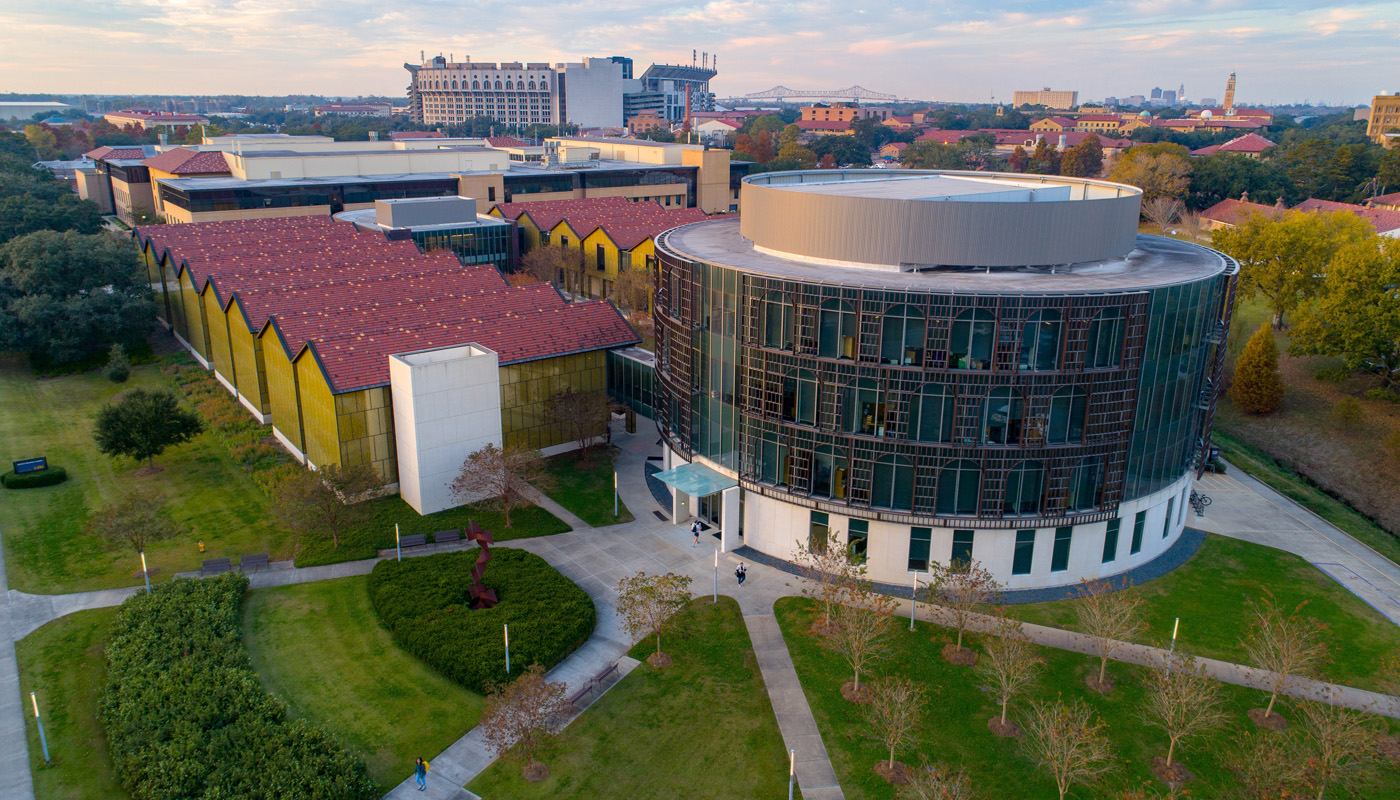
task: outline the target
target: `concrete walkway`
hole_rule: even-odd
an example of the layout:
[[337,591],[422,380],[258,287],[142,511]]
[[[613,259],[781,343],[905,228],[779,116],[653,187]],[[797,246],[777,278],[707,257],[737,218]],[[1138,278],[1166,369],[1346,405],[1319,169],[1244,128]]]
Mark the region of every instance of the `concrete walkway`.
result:
[[3,547],[0,547],[0,800],[34,800],[35,795],[29,761],[25,715],[25,705],[19,681],[17,656],[14,642],[24,634],[16,635],[13,623],[12,605],[5,575]]

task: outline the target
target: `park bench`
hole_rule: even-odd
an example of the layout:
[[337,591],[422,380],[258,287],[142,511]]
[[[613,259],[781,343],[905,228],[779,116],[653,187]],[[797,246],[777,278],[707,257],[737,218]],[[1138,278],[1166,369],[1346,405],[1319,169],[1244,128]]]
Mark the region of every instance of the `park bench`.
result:
[[608,677],[619,675],[617,662],[613,662],[590,679],[578,690],[568,697],[569,704],[579,710],[583,710],[577,708],[579,701],[588,696],[595,690],[601,692]]
[[402,536],[399,541],[399,546],[403,549],[415,547],[425,546],[427,542],[426,534],[412,534],[410,535]]
[[569,705],[577,710],[583,710],[578,707],[579,701],[583,699],[591,693],[593,686],[592,681],[586,683],[579,689],[567,698]]
[[618,664],[615,660],[607,667],[602,670],[591,679],[595,684],[600,685],[604,683],[609,676],[618,675]]
[[245,572],[251,568],[257,568],[269,566],[269,554],[253,554],[241,557],[239,565],[240,570]]
[[207,559],[203,560],[200,572],[201,576],[210,575],[230,571],[232,567],[230,557],[222,557],[224,558]]
[[462,532],[458,528],[453,530],[439,531],[434,534],[434,543],[440,545],[456,543],[462,541]]

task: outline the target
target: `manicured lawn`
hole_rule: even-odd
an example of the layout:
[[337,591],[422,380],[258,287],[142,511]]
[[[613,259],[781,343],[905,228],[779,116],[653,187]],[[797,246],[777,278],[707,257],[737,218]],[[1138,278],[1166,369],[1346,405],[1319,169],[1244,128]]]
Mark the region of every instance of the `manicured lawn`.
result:
[[[549,778],[536,785],[521,778],[521,761],[510,757],[499,760],[468,786],[486,800],[571,797],[662,798],[779,798],[786,795],[787,756],[736,601],[723,597],[717,605],[702,597],[684,611],[686,635],[663,638],[663,649],[676,660],[673,666],[659,671],[644,662],[573,722],[540,757],[550,770]],[[642,660],[654,650],[654,640],[645,640],[632,649],[631,656]]]
[[250,591],[244,609],[244,640],[260,678],[273,693],[287,702],[292,715],[321,723],[365,760],[371,775],[387,791],[411,775],[413,760],[420,755],[429,760],[474,726],[482,711],[482,698],[452,683],[398,648],[372,611],[364,576]]
[[[1022,754],[1014,739],[998,739],[986,725],[998,710],[972,669],[948,665],[939,652],[953,638],[947,630],[921,623],[912,634],[903,623],[896,626],[894,655],[877,668],[877,674],[907,676],[926,688],[925,712],[917,744],[897,756],[904,764],[917,765],[924,759],[965,769],[977,797],[989,800],[1028,800],[1058,797],[1053,782]],[[859,711],[840,695],[840,685],[852,679],[844,661],[809,632],[815,617],[810,600],[786,597],[776,604],[777,615],[801,682],[848,800],[890,799],[897,795],[871,768],[888,753],[872,736]],[[1076,787],[1069,795],[1080,800],[1118,796],[1114,793],[1143,785],[1159,791],[1149,796],[1165,796],[1164,786],[1153,777],[1147,765],[1151,758],[1166,755],[1166,735],[1140,719],[1143,668],[1116,663],[1109,668],[1119,687],[1105,698],[1085,688],[1083,678],[1094,670],[1094,663],[1084,655],[1040,648],[1046,667],[1037,686],[1025,697],[1012,700],[1011,719],[1027,706],[1026,699],[1051,700],[1057,696],[1084,699],[1107,724],[1114,744],[1117,768],[1098,787]],[[1239,797],[1236,778],[1225,765],[1225,756],[1243,731],[1253,726],[1244,716],[1249,708],[1259,706],[1263,693],[1226,685],[1228,726],[1188,745],[1177,753],[1197,778],[1187,785],[1193,798],[1229,800]],[[1377,797],[1376,787],[1400,785],[1400,769],[1391,766],[1381,771],[1371,792],[1354,795],[1329,791],[1328,798]]]
[[612,448],[594,448],[585,462],[580,462],[576,453],[565,453],[548,459],[546,468],[555,484],[547,490],[548,496],[592,526],[601,527],[634,521],[634,517],[623,503],[618,503],[618,515],[614,517],[614,467],[618,451]]
[[[43,626],[16,644],[30,758],[37,797],[43,800],[112,800],[128,796],[113,775],[113,766],[106,750],[106,737],[97,720],[98,703],[107,677],[102,645],[117,609],[103,609],[79,612]],[[37,692],[52,762],[45,765],[28,693]]]
[[[1170,639],[1174,618],[1182,618],[1177,648],[1191,654],[1243,663],[1248,661],[1239,642],[1253,617],[1245,601],[1262,596],[1266,587],[1281,605],[1291,608],[1307,600],[1303,613],[1324,623],[1332,657],[1324,669],[1330,680],[1377,689],[1371,677],[1382,656],[1400,649],[1400,629],[1303,558],[1276,549],[1211,534],[1196,555],[1186,564],[1163,577],[1129,589],[1145,600],[1143,619],[1149,624],[1136,641],[1165,644]],[[1076,599],[1008,607],[1011,613],[1023,620],[1068,629],[1077,628]]]
[[[269,522],[267,498],[210,432],[155,458],[160,471],[153,475],[138,474],[140,464],[99,454],[91,436],[92,419],[98,408],[126,388],[167,389],[171,387],[155,365],[134,366],[126,384],[112,384],[99,371],[39,380],[19,358],[0,359],[0,459],[9,460],[44,455],[52,465],[65,467],[70,480],[55,487],[3,491],[0,514],[10,588],[33,593],[60,593],[140,584],[140,564],[136,552],[108,549],[82,529],[90,511],[119,499],[135,487],[152,487],[165,492],[168,513],[189,532],[153,545],[146,551],[154,582],[168,580],[177,572],[198,569],[202,558],[267,552],[274,558],[291,557],[295,539]],[[198,552],[197,541],[205,542],[207,553]]]

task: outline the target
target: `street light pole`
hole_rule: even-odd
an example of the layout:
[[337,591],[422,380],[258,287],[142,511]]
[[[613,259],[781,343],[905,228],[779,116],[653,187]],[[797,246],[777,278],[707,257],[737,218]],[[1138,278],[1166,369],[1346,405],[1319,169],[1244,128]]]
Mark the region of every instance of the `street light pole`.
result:
[[788,800],[793,800],[795,779],[795,749],[790,749],[790,756],[789,789]]
[[148,594],[152,593],[149,580],[149,574],[144,551],[141,551],[140,555],[143,569],[142,570],[146,589]]
[[718,559],[719,551],[717,548],[714,552],[714,593],[712,602],[717,603],[718,564]]
[[911,597],[911,602],[910,631],[915,630],[915,621],[917,605],[917,586],[918,588],[917,572],[913,572],[913,583]]
[[616,468],[614,470],[614,515],[615,517],[619,516],[618,483],[618,476]]
[[504,632],[505,651],[506,669],[507,673],[510,673],[509,639],[508,628],[508,624],[503,624]]
[[395,523],[396,547],[396,561],[401,561],[401,549],[399,523]]
[[47,746],[45,733],[37,704],[37,700],[34,692],[31,692],[31,699],[38,729],[44,758],[46,763],[50,763],[50,756]]

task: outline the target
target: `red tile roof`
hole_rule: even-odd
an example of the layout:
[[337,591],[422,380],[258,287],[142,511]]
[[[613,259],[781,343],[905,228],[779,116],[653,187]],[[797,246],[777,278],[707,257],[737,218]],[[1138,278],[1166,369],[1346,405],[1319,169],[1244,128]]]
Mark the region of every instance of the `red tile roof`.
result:
[[94,160],[104,159],[108,160],[115,159],[142,159],[147,155],[141,147],[120,147],[102,146],[88,152],[85,156]]
[[1284,213],[1284,209],[1279,206],[1262,204],[1227,198],[1201,212],[1203,218],[1229,225],[1238,225],[1253,214],[1262,214],[1269,217],[1274,217]]
[[666,208],[655,202],[632,202],[624,198],[608,197],[589,199],[500,204],[495,205],[506,218],[517,219],[526,214],[540,230],[551,230],[561,222],[566,222],[582,237],[586,237],[601,227],[620,249],[629,250],[647,239],[673,227],[709,218],[698,208]]
[[1192,155],[1202,156],[1220,153],[1258,154],[1276,145],[1275,143],[1255,133],[1250,133],[1221,144],[1213,145],[1191,151]]
[[143,161],[143,166],[176,175],[205,175],[228,174],[230,170],[222,151],[198,151],[186,148],[175,148]]
[[529,147],[529,143],[512,136],[493,136],[484,138],[490,147],[497,148],[510,148]]
[[443,133],[436,131],[392,131],[389,135],[390,140],[418,139],[439,138],[444,138]]
[[1303,212],[1323,212],[1348,211],[1368,221],[1378,234],[1400,229],[1400,212],[1385,209],[1369,208],[1359,205],[1309,198],[1291,209]]
[[390,241],[383,236],[324,216],[136,227],[134,236],[187,274],[198,291],[211,287],[223,307],[236,302],[254,332],[275,327],[293,358],[308,348],[323,367],[334,394],[388,384],[390,354],[476,343],[495,351],[503,364],[632,344],[639,339],[608,301],[568,303],[548,283],[512,288],[492,266],[462,266],[451,253],[421,254],[410,240]]
[[1370,202],[1374,204],[1387,205],[1400,205],[1400,192],[1395,192],[1371,198]]
[[1226,110],[1222,108],[1203,109],[1189,112],[1191,116],[1199,116],[1205,111],[1210,111],[1213,117],[1235,117],[1263,119],[1271,121],[1273,116],[1272,112],[1262,109],[1258,109],[1235,107],[1233,115],[1227,115]]

